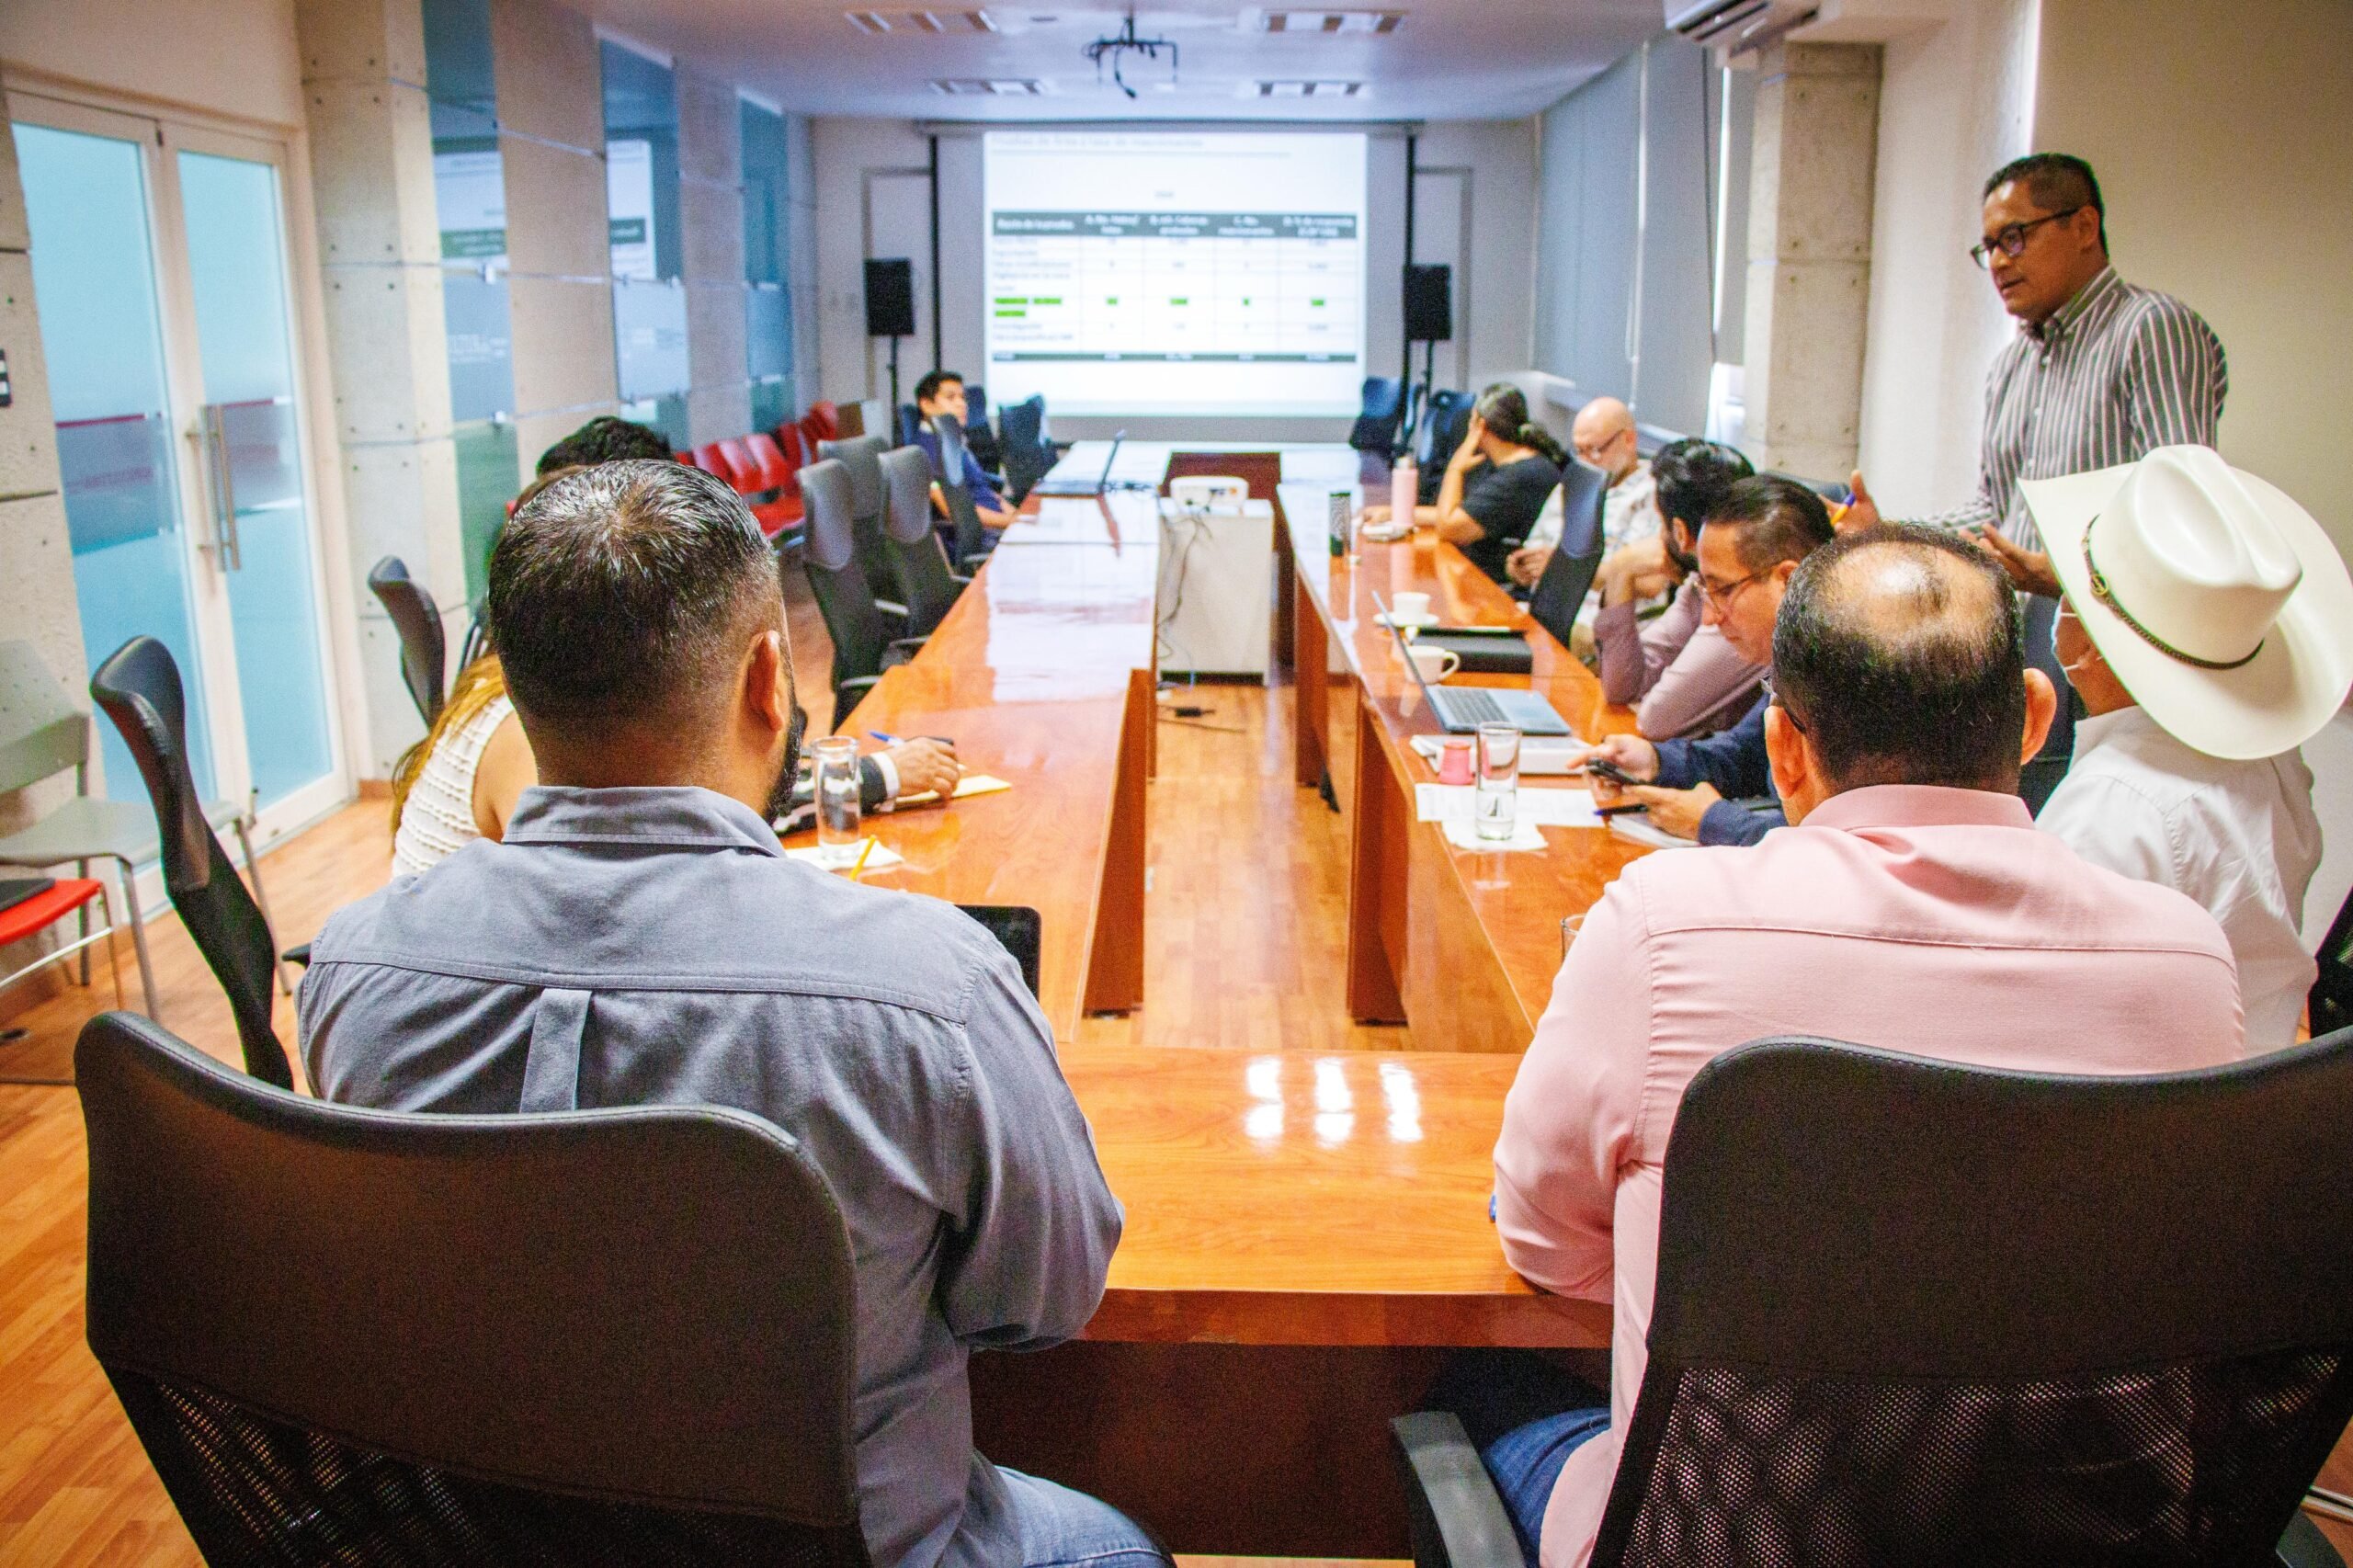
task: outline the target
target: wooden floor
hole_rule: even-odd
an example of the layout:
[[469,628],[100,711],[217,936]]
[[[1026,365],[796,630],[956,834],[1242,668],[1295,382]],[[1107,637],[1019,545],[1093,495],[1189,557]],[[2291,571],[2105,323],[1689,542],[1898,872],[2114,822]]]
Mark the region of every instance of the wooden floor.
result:
[[[1151,787],[1145,1007],[1128,1017],[1087,1019],[1083,1041],[1303,1049],[1404,1048],[1408,1030],[1349,1024],[1342,1003],[1346,858],[1340,819],[1290,778],[1290,689],[1217,685],[1183,695],[1208,712],[1184,720],[1161,710],[1159,774]],[[200,1562],[84,1344],[82,1324],[85,1155],[78,1106],[69,1084],[73,1037],[85,1018],[114,1002],[102,963],[91,990],[70,989],[0,1019],[23,1037],[0,1045],[0,1564],[194,1564]],[[365,800],[264,855],[261,865],[282,944],[309,940],[335,908],[381,885],[390,867],[384,802]],[[165,1022],[179,1034],[225,1060],[236,1060],[236,1039],[224,999],[176,921],[166,915],[149,929]],[[796,613],[794,643],[805,691],[822,687],[828,654],[813,613]],[[2353,1459],[2342,1449],[2325,1473],[2333,1485],[2353,1490]],[[291,1006],[279,1000],[279,1037],[294,1040]],[[2343,1548],[2353,1552],[2353,1528],[2324,1523]],[[126,996],[139,996],[127,947],[122,956]],[[1228,1560],[1185,1560],[1204,1568]]]

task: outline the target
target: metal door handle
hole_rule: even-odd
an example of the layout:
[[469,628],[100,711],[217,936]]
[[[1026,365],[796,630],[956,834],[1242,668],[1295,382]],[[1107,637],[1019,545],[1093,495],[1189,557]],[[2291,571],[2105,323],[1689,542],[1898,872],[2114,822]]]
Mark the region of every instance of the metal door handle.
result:
[[214,527],[214,543],[222,570],[231,571],[242,568],[242,555],[226,424],[221,405],[209,403],[202,407],[202,437],[210,472]]

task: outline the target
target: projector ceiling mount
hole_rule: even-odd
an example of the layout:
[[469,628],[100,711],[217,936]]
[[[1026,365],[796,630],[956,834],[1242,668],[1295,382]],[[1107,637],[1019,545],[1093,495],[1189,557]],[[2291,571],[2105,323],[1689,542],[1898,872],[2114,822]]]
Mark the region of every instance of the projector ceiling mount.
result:
[[1101,80],[1104,57],[1110,57],[1112,81],[1131,100],[1139,97],[1136,89],[1125,82],[1121,68],[1124,55],[1131,51],[1141,53],[1145,59],[1156,62],[1165,50],[1170,60],[1170,85],[1176,85],[1178,69],[1178,44],[1165,38],[1141,38],[1137,35],[1134,11],[1131,6],[1120,33],[1100,38],[1085,47],[1084,55],[1096,66],[1098,85]]

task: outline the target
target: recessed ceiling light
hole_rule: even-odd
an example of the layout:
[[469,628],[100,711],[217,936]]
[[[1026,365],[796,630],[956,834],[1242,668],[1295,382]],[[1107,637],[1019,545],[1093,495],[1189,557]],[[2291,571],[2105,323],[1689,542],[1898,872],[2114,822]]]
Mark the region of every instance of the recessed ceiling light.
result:
[[1309,79],[1305,80],[1262,80],[1256,83],[1257,96],[1263,97],[1295,97],[1342,98],[1358,97],[1364,91],[1365,84],[1360,81],[1328,79]]
[[1318,8],[1282,9],[1269,8],[1244,15],[1245,30],[1251,30],[1254,17],[1256,30],[1272,33],[1342,34],[1386,34],[1395,31],[1404,20],[1404,12],[1393,10],[1333,10]]
[[935,78],[928,83],[932,91],[947,96],[983,96],[1033,97],[1046,96],[1046,84],[1038,79],[995,78]]
[[996,33],[999,26],[985,9],[870,9],[846,11],[846,18],[861,31],[876,35],[899,34],[937,34],[955,32]]

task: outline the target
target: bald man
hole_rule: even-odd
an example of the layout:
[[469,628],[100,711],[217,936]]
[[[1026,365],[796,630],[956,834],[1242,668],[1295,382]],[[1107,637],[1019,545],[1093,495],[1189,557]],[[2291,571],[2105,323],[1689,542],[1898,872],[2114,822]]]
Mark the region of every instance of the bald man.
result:
[[[1587,403],[1578,413],[1572,428],[1572,446],[1579,460],[1610,476],[1603,518],[1604,555],[1628,543],[1658,535],[1661,528],[1649,465],[1638,454],[1635,424],[1628,405],[1614,397],[1600,396]],[[1563,522],[1560,493],[1556,490],[1532,528],[1525,545],[1509,557],[1506,568],[1513,581],[1531,587],[1546,568],[1561,536]]]

